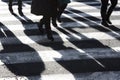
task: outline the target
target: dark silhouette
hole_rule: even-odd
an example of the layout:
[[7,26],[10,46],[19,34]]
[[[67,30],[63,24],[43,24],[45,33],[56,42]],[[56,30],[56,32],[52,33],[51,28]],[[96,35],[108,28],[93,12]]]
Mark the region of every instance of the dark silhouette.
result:
[[67,7],[68,3],[70,3],[70,0],[57,0],[57,15],[56,15],[52,18],[52,22],[53,26],[57,27],[56,20],[57,18],[58,22],[61,22],[61,19],[60,18],[66,7]]
[[43,15],[43,18],[39,21],[38,26],[41,33],[44,33],[44,30],[43,25],[45,25],[45,29],[47,34],[47,38],[52,41],[54,41],[54,37],[53,39],[50,23],[50,18],[54,16],[55,14],[56,16],[57,10],[57,0],[32,0],[31,10],[31,14],[32,13],[36,15]]
[[[35,49],[34,49],[28,45],[27,44],[23,44],[7,27],[1,23],[0,22],[0,27],[3,31],[0,30],[0,40],[3,48],[0,52],[1,55],[2,53],[2,57],[0,57],[0,60],[5,64],[3,65],[7,67],[3,69],[8,70],[4,76],[8,76],[8,75],[13,73],[15,77],[16,76],[26,76],[29,80],[29,76],[39,75],[45,70],[45,66],[42,60],[39,56]],[[31,58],[27,55],[31,55],[31,51],[32,52],[34,53],[32,54],[35,58],[33,59],[36,59],[40,62],[34,62],[32,59],[32,62],[29,60],[26,61],[25,59],[24,62],[21,62],[20,58],[21,59],[23,59],[23,57],[27,58],[25,57]],[[14,37],[13,38],[11,41],[10,37]],[[41,78],[39,76],[38,79],[35,80],[38,80]],[[19,59],[17,58],[18,55]],[[21,54],[24,53],[24,55]],[[9,42],[10,40],[10,44]],[[13,76],[12,74],[11,76]],[[6,58],[7,57],[9,58]]]
[[[102,2],[101,7],[101,14],[102,20],[101,24],[108,27],[110,23],[111,24],[113,23],[110,21],[110,17],[112,13],[114,8],[116,7],[118,0],[105,0],[101,0],[101,4]],[[108,5],[109,1],[111,2],[110,7],[108,7]]]
[[[22,7],[22,0],[18,0],[18,11],[21,16],[23,16]],[[13,0],[9,0],[9,4],[8,4],[10,12],[13,13],[12,4],[13,6]]]

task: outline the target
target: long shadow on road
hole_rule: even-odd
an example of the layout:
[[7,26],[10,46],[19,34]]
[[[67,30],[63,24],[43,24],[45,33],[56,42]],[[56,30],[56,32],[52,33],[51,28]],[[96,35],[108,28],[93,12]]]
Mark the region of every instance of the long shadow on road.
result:
[[[17,37],[17,36],[14,35],[12,31],[9,30],[6,26],[1,23],[0,22],[0,27],[1,29],[0,34],[0,38],[2,49],[0,52],[0,59],[3,64],[4,62],[4,67],[7,67],[2,69],[4,70],[2,70],[0,69],[0,74],[1,72],[0,76],[4,77],[7,76],[11,77],[18,76],[23,76],[28,77],[29,80],[29,76],[39,75],[40,77],[40,75],[44,70],[45,69],[44,64],[36,51],[31,47],[26,44],[22,43]],[[40,62],[35,62],[31,60],[35,60],[36,59]],[[3,71],[5,72],[5,76],[4,74],[3,76],[1,71]],[[35,79],[38,80],[40,79]],[[9,71],[6,71],[7,70]]]
[[[56,61],[58,63],[67,70],[71,72],[72,74],[77,73],[84,72],[88,72],[105,71],[119,71],[120,69],[120,63],[119,65],[120,59],[118,58],[99,58],[95,59],[94,56],[90,55],[89,52],[88,52],[84,49],[95,48],[106,48],[110,50],[112,52],[116,52],[108,46],[105,45],[99,41],[95,39],[94,38],[90,40],[85,40],[87,41],[77,39],[77,41],[72,40],[77,38],[73,37],[75,36],[70,36],[68,35],[72,35],[67,32],[67,31],[62,28],[57,27],[59,28],[55,28],[59,31],[63,33],[67,36],[71,38],[67,39],[67,41],[63,41],[61,37],[60,39],[60,35],[56,32],[54,34],[58,36],[59,36],[59,41],[53,42],[49,42],[49,44],[45,43],[40,43],[38,42],[39,44],[44,46],[49,47],[56,51],[60,54],[62,55],[61,60],[60,60],[56,58],[54,58]],[[83,54],[83,53],[76,49],[81,49],[84,53],[85,56],[91,56],[91,57],[87,59],[69,60],[62,60],[71,55],[78,57],[82,54]],[[98,24],[94,24],[98,27],[90,26],[95,29],[103,32],[107,32],[112,31],[108,29],[107,29],[102,26],[97,25]],[[16,15],[15,16],[16,18],[21,21],[23,26],[26,27],[24,26],[26,22],[26,21],[21,20],[21,18]],[[66,53],[60,50],[71,50],[75,52]],[[32,33],[33,34],[34,34],[34,30],[33,33],[32,32],[32,31],[29,32],[25,32],[27,36]],[[89,39],[89,38],[79,33],[78,37],[79,36],[81,36],[87,39]],[[85,13],[83,14],[85,14],[89,16],[90,16],[95,19],[99,20],[101,20]],[[115,28],[111,30],[116,31],[117,33],[116,28],[119,32],[119,30],[120,29],[115,27]],[[71,31],[68,27],[68,29],[66,28],[67,30],[71,32],[75,32],[76,33],[75,31]],[[107,35],[109,35],[113,37],[114,37],[113,35],[109,34]],[[76,20],[77,18],[80,22],[80,16],[79,19],[77,17]],[[76,10],[74,10],[76,13],[76,11],[79,12]],[[71,11],[74,11],[73,10],[72,8]],[[65,47],[65,43],[67,44]],[[30,38],[33,40],[35,39]],[[119,38],[115,38],[118,39],[119,41]],[[86,21],[86,19],[83,20]],[[90,25],[87,23],[86,23],[86,24]],[[113,34],[115,35],[114,32]],[[38,71],[37,74],[39,73]],[[81,13],[83,13],[82,11]],[[88,67],[89,65],[89,69]],[[38,69],[37,67],[36,69]],[[36,34],[36,31],[35,33]],[[44,71],[44,68],[43,69]]]
[[[80,21],[90,26],[92,28],[102,32],[105,32],[107,34],[117,39],[117,40],[120,40],[120,39],[114,36],[119,36],[118,34],[120,34],[119,32],[120,31],[120,28],[114,25],[111,25],[110,27],[106,27],[99,24],[99,23],[101,20],[99,18],[97,18],[91,15],[87,14],[87,13],[70,8],[68,10],[70,11],[67,11],[67,13],[74,13],[74,14],[76,17],[73,17],[74,19],[76,19],[76,20]],[[87,17],[82,16],[81,14],[83,14],[86,15]],[[106,32],[112,32],[112,34]],[[116,33],[118,33],[116,34]],[[80,14],[81,13],[81,14]],[[72,17],[72,16],[71,16]],[[113,31],[113,32],[112,31]],[[115,32],[115,33],[114,33]]]

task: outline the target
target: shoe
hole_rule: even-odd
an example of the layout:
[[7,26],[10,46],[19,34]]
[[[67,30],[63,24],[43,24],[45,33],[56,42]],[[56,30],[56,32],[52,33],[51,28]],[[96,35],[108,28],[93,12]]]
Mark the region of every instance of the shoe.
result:
[[113,24],[112,23],[109,19],[105,21],[109,24]]
[[108,23],[104,21],[105,22],[101,22],[102,25],[106,27],[109,27],[109,24]]

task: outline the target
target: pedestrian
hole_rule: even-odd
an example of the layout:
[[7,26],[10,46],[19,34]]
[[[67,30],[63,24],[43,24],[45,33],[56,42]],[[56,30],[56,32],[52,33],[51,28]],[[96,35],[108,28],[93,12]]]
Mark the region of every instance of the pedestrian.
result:
[[37,24],[39,29],[42,34],[44,33],[44,30],[43,25],[45,25],[45,30],[47,34],[47,38],[52,41],[54,40],[53,35],[52,37],[52,32],[50,24],[51,18],[52,17],[55,15],[56,15],[57,9],[57,0],[32,0],[31,10],[31,14],[32,13],[36,15],[43,15],[43,18],[37,23],[39,24]]
[[[101,0],[101,4],[102,2],[101,7],[101,14],[102,20],[101,24],[108,27],[108,26],[113,23],[110,21],[110,17],[112,13],[118,2],[118,0]],[[109,1],[110,1],[110,5],[108,6]]]
[[70,3],[70,0],[57,0],[57,15],[55,15],[52,19],[52,24],[56,27],[57,27],[56,20],[59,22],[61,22],[61,18],[60,18],[66,7],[67,7],[68,3]]
[[[23,16],[22,7],[22,0],[18,0],[18,11],[21,16]],[[13,13],[14,13],[12,8],[13,0],[9,0],[9,6],[8,4],[10,12]]]

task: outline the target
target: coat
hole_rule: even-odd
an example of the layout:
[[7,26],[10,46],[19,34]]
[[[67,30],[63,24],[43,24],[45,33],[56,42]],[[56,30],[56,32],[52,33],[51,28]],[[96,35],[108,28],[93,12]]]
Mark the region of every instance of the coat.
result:
[[36,15],[47,15],[52,16],[56,14],[57,10],[57,0],[32,0],[31,9],[31,13],[32,13]]
[[58,0],[58,4],[60,5],[65,4],[67,4],[71,2],[70,0]]

